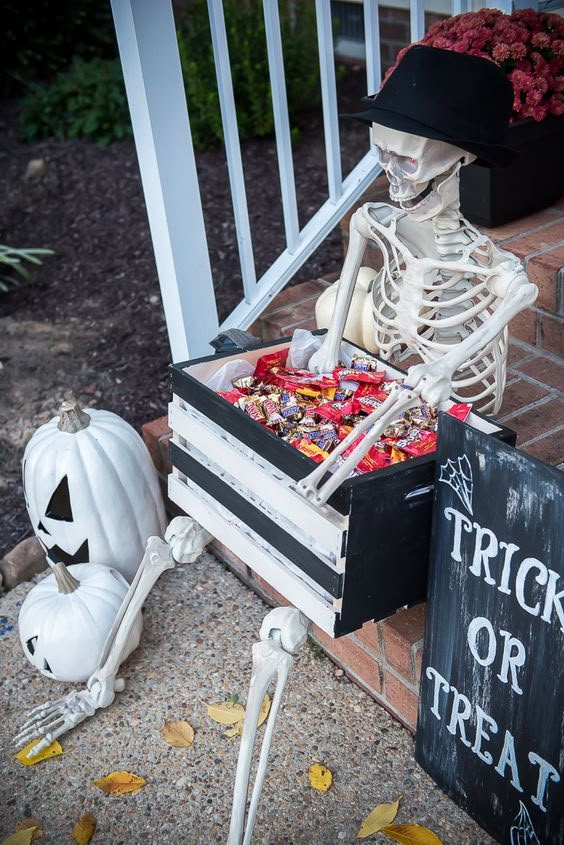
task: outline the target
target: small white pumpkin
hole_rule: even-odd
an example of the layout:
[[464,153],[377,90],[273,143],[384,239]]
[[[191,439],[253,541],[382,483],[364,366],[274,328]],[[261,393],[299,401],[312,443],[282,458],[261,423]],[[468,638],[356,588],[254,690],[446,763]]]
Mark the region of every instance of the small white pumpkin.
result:
[[[100,564],[78,564],[67,568],[61,563],[57,563],[50,574],[31,589],[21,607],[18,622],[20,640],[26,657],[44,676],[61,681],[72,682],[85,682],[98,666],[104,644],[128,589],[128,585],[124,577],[114,569]],[[124,659],[138,646],[142,630],[142,616],[139,612],[129,638]]]
[[59,415],[36,431],[25,449],[23,460],[23,484],[26,504],[33,528],[52,564],[61,562],[67,565],[88,562],[114,566],[131,582],[142,558],[148,538],[153,535],[163,536],[166,525],[165,513],[157,473],[142,439],[132,427],[117,415],[107,411],[92,409],[84,412],[76,402],[62,402]]

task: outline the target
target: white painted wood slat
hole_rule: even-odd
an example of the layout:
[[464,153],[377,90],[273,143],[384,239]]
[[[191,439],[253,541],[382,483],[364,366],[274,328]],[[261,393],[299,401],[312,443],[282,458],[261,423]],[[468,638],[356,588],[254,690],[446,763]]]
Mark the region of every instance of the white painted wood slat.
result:
[[189,479],[183,480],[178,474],[177,470],[173,470],[173,474],[169,475],[169,497],[180,507],[247,564],[262,578],[329,635],[333,636],[336,613],[335,608],[291,571],[292,563],[284,558],[278,561],[272,550],[268,551],[260,544],[261,538],[231,515],[223,514],[215,501],[210,499],[206,493]]
[[169,406],[169,424],[174,433],[186,439],[185,449],[215,474],[302,544],[308,546],[328,567],[337,572],[344,572],[344,561],[341,557],[343,545],[343,535],[348,526],[348,519],[327,506],[322,512],[290,488],[291,479],[281,471],[261,458],[211,421],[189,406],[184,411],[172,402]]
[[335,65],[332,26],[331,5],[330,0],[316,0],[317,29],[324,128],[329,197],[332,202],[337,202],[342,193],[342,175],[339,128],[338,123]]
[[[173,360],[181,360],[210,353],[209,341],[217,333],[218,319],[195,161],[171,3],[154,3],[150,0],[112,0],[112,8],[152,239]],[[192,318],[197,312],[198,320]]]
[[378,92],[381,84],[381,65],[380,42],[379,19],[379,5],[378,0],[364,0],[364,19],[367,85],[367,93],[370,95]]
[[277,0],[263,0],[270,80],[271,87],[282,201],[287,248],[290,253],[297,249],[299,235],[299,223],[296,196],[289,117],[287,99],[279,12]]
[[418,41],[422,39],[425,33],[425,4],[424,0],[410,0],[410,33],[411,41]]
[[256,274],[241,152],[231,71],[229,51],[222,0],[208,0],[208,9],[223,128],[228,169],[242,276],[245,301],[251,304],[256,296]]

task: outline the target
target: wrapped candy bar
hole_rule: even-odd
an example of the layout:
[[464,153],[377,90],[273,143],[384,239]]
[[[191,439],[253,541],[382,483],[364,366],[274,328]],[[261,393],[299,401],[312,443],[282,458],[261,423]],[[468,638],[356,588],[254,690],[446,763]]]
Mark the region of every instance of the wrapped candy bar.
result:
[[348,380],[376,385],[380,385],[384,380],[385,376],[384,372],[367,371],[359,369],[340,367],[336,367],[333,373],[334,377],[340,382]]

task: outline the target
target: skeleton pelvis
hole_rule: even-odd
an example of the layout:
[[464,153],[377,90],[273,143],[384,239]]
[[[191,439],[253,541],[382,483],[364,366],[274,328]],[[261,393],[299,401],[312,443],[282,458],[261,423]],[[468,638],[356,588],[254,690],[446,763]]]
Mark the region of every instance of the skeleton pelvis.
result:
[[[372,312],[372,286],[378,271],[368,267],[361,267],[358,274],[346,323],[344,333],[345,338],[373,353],[378,353],[376,342]],[[317,327],[321,329],[329,327],[334,311],[339,282],[339,280],[327,288],[317,300],[315,312]]]

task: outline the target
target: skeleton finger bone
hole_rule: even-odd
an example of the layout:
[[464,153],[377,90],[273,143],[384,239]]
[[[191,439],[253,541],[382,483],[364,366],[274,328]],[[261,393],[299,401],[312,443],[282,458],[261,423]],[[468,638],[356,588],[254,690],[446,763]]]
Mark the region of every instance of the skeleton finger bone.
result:
[[[293,661],[292,653],[285,650],[284,643],[290,646],[293,653],[306,641],[309,620],[295,608],[278,608],[267,615],[261,628],[261,641],[252,646],[253,667],[234,788],[234,795],[228,845],[250,845],[252,838],[275,724],[285,686]],[[249,779],[260,709],[266,692],[272,680],[276,682],[275,689],[261,749],[245,827],[245,815],[249,785]]]
[[[350,474],[379,438],[384,429],[402,412],[415,405],[419,401],[420,389],[403,389],[395,384],[384,403],[352,430],[349,434],[315,470],[296,484],[296,490],[317,505],[324,505],[331,495]],[[321,483],[327,472],[340,459],[342,455],[364,432],[368,432],[353,451],[344,459],[339,467],[323,484]]]

